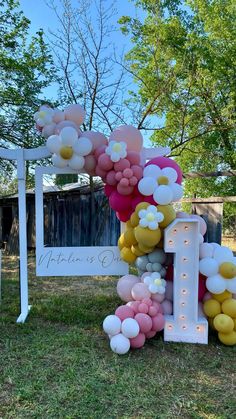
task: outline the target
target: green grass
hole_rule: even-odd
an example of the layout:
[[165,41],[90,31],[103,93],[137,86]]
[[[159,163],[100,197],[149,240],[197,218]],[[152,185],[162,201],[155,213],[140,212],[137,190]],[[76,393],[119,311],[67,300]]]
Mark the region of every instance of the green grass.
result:
[[102,331],[101,324],[106,315],[112,313],[120,302],[115,291],[116,278],[35,278],[32,268],[30,278],[30,302],[34,306],[25,325],[17,325],[15,321],[19,311],[19,293],[14,262],[8,260],[3,271],[3,300],[1,308],[0,333],[0,418],[41,418],[45,419],[54,418],[98,418],[159,418],[203,418],[216,419],[223,418],[234,419],[236,410],[235,395],[235,347],[226,347],[219,343],[214,335],[210,336],[209,345],[200,345],[165,343],[161,335],[147,342],[144,348],[119,357],[110,351],[108,341]]

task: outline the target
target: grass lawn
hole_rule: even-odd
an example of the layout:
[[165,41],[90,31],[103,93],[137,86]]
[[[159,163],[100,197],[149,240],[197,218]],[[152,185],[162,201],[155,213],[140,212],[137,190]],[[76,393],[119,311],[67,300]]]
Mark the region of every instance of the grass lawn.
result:
[[0,418],[64,418],[105,419],[116,418],[207,418],[212,419],[225,418],[232,419],[236,417],[236,389],[235,385],[236,347],[226,347],[219,343],[214,335],[210,336],[208,345],[164,343],[161,334],[146,343],[144,349],[131,351],[126,356],[118,356],[111,352],[107,339],[102,330],[101,325],[105,316],[114,312],[120,301],[116,294],[116,279],[107,277],[57,278],[36,278],[34,274],[34,261],[30,258],[30,302],[33,307],[26,324],[18,325],[14,322],[19,313],[19,292],[16,267],[17,259],[5,257],[3,261],[3,299],[0,311]]

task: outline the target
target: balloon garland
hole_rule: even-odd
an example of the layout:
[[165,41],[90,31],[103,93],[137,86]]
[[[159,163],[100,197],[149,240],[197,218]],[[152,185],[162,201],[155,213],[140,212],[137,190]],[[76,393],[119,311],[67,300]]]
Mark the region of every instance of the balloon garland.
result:
[[132,348],[141,348],[146,340],[153,337],[165,327],[165,314],[173,314],[173,266],[172,255],[164,253],[163,238],[165,228],[176,218],[192,217],[198,220],[200,228],[199,243],[199,304],[208,320],[211,327],[218,332],[219,340],[226,345],[236,345],[236,260],[231,250],[216,243],[204,243],[203,237],[208,227],[201,217],[181,212],[176,213],[172,203],[181,199],[183,194],[181,169],[176,162],[163,156],[154,158],[144,165],[142,161],[142,151],[143,141],[141,133],[134,126],[124,125],[114,130],[108,140],[101,132],[87,131],[82,132],[81,127],[85,117],[85,111],[78,103],[66,107],[64,111],[44,105],[35,114],[36,127],[46,140],[46,145],[52,156],[52,164],[59,168],[69,167],[77,171],[83,171],[92,176],[100,176],[105,184],[104,191],[109,200],[109,205],[116,213],[119,220],[125,223],[125,229],[118,241],[121,258],[126,262],[135,266],[139,275],[126,275],[119,279],[117,285],[117,292],[124,304],[117,308],[114,315],[106,316],[102,327],[109,337],[111,350],[118,354],[125,354]]

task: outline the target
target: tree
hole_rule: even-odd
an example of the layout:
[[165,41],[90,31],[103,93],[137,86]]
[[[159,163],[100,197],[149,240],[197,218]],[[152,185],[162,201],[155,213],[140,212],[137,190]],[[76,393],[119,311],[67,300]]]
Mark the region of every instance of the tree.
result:
[[[0,146],[5,148],[22,147],[28,148],[37,146],[43,143],[42,137],[36,134],[36,132],[33,128],[34,124],[33,115],[35,111],[42,101],[42,97],[43,89],[47,87],[53,79],[54,69],[51,56],[45,43],[42,30],[40,30],[30,40],[28,34],[30,22],[18,8],[20,2],[13,0],[1,0],[0,3],[0,115]],[[9,163],[2,161],[0,163],[2,171],[6,172],[8,177],[13,168]],[[7,177],[3,173],[2,177]]]

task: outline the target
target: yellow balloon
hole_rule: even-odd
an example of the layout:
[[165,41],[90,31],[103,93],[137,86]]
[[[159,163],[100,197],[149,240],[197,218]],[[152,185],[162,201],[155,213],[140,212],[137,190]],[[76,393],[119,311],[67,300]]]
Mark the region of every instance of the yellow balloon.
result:
[[236,265],[234,263],[228,262],[223,262],[219,267],[219,272],[223,277],[227,279],[231,279],[235,277],[236,275]]
[[234,321],[234,329],[236,332],[236,318],[232,320]]
[[219,302],[213,299],[208,299],[210,300],[205,301],[203,305],[203,308],[204,312],[208,317],[213,318],[217,315],[221,313],[221,306]]
[[132,225],[130,220],[129,219],[126,223],[126,229],[132,228]]
[[159,224],[160,227],[163,228],[167,227],[176,217],[176,213],[172,205],[158,205],[156,209],[164,215],[164,220],[160,223]]
[[133,228],[129,228],[131,229],[127,229],[124,233],[124,238],[126,245],[126,247],[131,247],[133,245],[137,244],[137,241],[135,237]]
[[140,220],[137,214],[135,213],[136,212],[132,213],[130,220],[131,225],[132,227],[136,227],[139,223],[139,219]]
[[142,256],[147,252],[144,252],[139,249],[138,245],[132,245],[131,248],[132,253],[133,253],[137,256]]
[[219,332],[218,335],[219,340],[224,344],[228,346],[231,346],[236,344],[236,331],[233,331],[227,334],[226,334]]
[[146,202],[142,202],[138,204],[135,209],[135,212],[138,216],[139,211],[143,209],[147,209],[148,206],[150,206],[150,204]]
[[225,290],[223,293],[219,294],[212,294],[212,296],[213,298],[221,303],[225,300],[232,297],[232,293],[228,292],[230,291]]
[[230,333],[233,331],[234,327],[234,322],[231,317],[225,314],[219,314],[214,318],[213,323],[215,328],[218,332],[225,333]]
[[222,309],[223,313],[228,315],[233,318],[236,318],[236,299],[230,298],[226,300],[222,303]]
[[124,247],[125,247],[125,243],[124,234],[123,232],[119,238],[118,242],[118,246],[120,250]]
[[146,246],[141,243],[140,244],[139,242],[138,247],[140,250],[141,251],[145,253],[143,254],[150,253],[154,250],[154,247],[152,247]]
[[137,258],[136,255],[133,254],[130,248],[126,247],[122,248],[122,249],[120,253],[122,259],[126,262],[132,264],[136,259]]
[[153,247],[158,244],[161,239],[161,232],[159,227],[157,230],[151,230],[147,228],[144,228],[140,226],[136,226],[134,230],[135,237],[139,245],[140,243],[143,244],[145,246],[149,247]]

